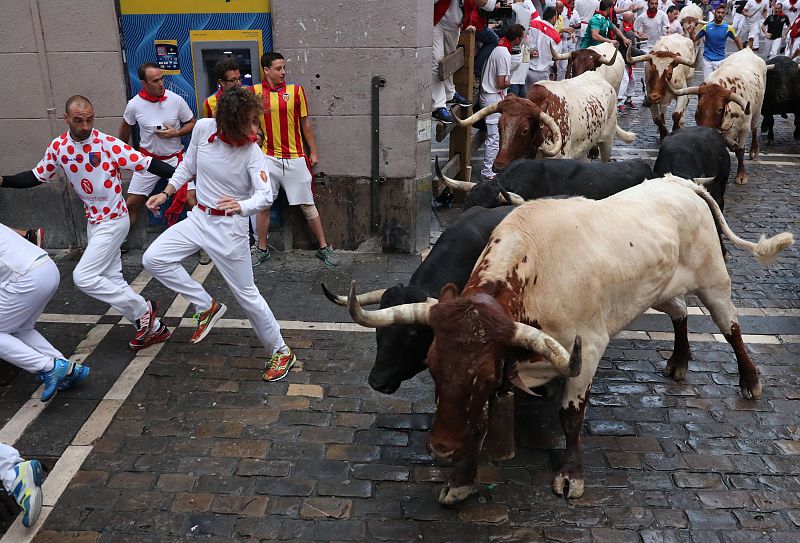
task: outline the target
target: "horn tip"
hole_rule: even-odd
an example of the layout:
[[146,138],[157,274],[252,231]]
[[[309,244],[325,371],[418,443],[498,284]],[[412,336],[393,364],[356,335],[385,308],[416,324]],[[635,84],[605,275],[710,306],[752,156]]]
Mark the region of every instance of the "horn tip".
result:
[[323,281],[320,285],[322,289],[323,293],[328,300],[335,304],[340,305],[346,305],[340,299],[341,297],[336,295],[328,289]]
[[581,373],[582,363],[582,340],[580,335],[576,335],[573,346],[569,361],[569,377],[577,377]]

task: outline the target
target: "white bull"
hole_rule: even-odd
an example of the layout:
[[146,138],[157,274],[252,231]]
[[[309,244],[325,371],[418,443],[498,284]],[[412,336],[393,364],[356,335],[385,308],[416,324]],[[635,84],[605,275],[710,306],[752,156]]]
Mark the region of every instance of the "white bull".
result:
[[[688,339],[685,294],[690,291],[698,296],[735,352],[738,365],[741,394],[747,399],[759,399],[762,390],[758,373],[745,348],[731,296],[731,283],[719,243],[716,227],[738,247],[752,251],[762,264],[771,263],[779,252],[794,243],[793,234],[785,233],[752,244],[732,233],[713,198],[698,184],[672,176],[651,180],[597,202],[581,198],[533,201],[518,207],[495,228],[461,295],[455,285],[444,286],[437,301],[399,306],[372,312],[361,309],[353,287],[349,299],[349,310],[355,321],[371,328],[413,323],[431,326],[435,336],[426,358],[436,386],[437,412],[427,445],[435,459],[456,461],[454,472],[439,494],[439,501],[447,505],[464,500],[472,491],[480,449],[489,428],[489,399],[510,382],[525,391],[557,376],[566,377],[560,416],[566,439],[565,462],[552,483],[555,493],[573,498],[582,496],[584,483],[580,437],[591,383],[608,341],[650,306],[668,314],[673,322],[676,343],[664,371],[675,379],[684,380],[691,355]],[[573,346],[570,354],[563,346]]]
[[584,49],[580,49],[566,53],[560,53],[551,45],[551,54],[555,60],[568,60],[566,75],[567,78],[575,77],[589,71],[595,71],[611,84],[614,89],[618,94],[625,67],[625,62],[617,47],[607,41]]

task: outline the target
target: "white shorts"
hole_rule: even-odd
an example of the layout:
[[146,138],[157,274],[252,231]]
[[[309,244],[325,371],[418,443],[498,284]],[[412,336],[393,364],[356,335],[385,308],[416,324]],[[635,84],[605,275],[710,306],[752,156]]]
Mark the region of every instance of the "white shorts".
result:
[[314,201],[313,194],[311,189],[312,175],[305,157],[286,159],[279,159],[265,154],[267,160],[268,172],[273,193],[276,196],[281,186],[286,193],[289,205],[298,205],[302,204],[313,205]]
[[[145,196],[149,196],[160,179],[158,176],[147,171],[143,171],[139,172],[134,172],[128,188],[128,194],[133,194]],[[173,157],[163,161],[176,168],[179,162],[177,157]]]

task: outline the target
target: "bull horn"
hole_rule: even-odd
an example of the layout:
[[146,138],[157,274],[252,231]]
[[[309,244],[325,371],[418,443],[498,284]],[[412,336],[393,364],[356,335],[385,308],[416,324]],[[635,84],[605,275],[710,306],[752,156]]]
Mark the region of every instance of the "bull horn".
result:
[[481,120],[490,115],[497,112],[498,109],[501,102],[497,102],[481,109],[472,115],[462,120],[451,111],[451,114],[457,125],[464,127],[470,127],[480,120]]
[[558,373],[566,377],[575,377],[580,374],[582,365],[581,354],[581,335],[576,336],[571,355],[555,339],[534,327],[517,321],[515,332],[511,340],[513,346],[535,352],[545,357],[554,367]]
[[[365,293],[359,294],[357,298],[360,305],[372,305],[380,303],[380,301],[386,289],[379,289],[381,290],[376,290]],[[345,296],[333,294],[323,282],[321,285],[324,295],[333,303],[340,306],[347,307],[348,303],[348,298]]]
[[694,94],[698,94],[699,90],[699,86],[687,87],[681,89],[677,89],[673,87],[668,78],[666,82],[669,90],[672,94],[676,96],[680,96]]
[[572,58],[573,52],[567,53],[566,54],[558,52],[554,47],[552,41],[549,46],[553,60],[568,60]]
[[472,182],[458,180],[445,176],[442,172],[439,166],[438,155],[435,160],[435,171],[438,179],[452,189],[456,190],[469,191],[477,184]]
[[738,104],[744,111],[745,116],[750,114],[750,102],[741,96],[731,91],[730,96],[730,100]]
[[404,304],[373,311],[364,310],[359,303],[358,297],[355,292],[356,282],[352,281],[348,297],[348,308],[351,316],[355,322],[363,326],[373,328],[387,327],[396,324],[429,324],[429,309],[438,302],[430,297],[426,302]]
[[610,59],[606,60],[604,56],[600,54],[600,61],[599,59],[600,64],[609,66],[614,64],[617,55],[619,50],[616,46],[615,49],[614,53]]
[[553,139],[553,143],[549,146],[544,143],[541,145],[539,149],[545,156],[550,157],[556,156],[560,152],[562,145],[562,135],[560,130],[553,118],[543,111],[540,111],[538,118],[539,122],[545,125],[551,132]]
[[695,58],[691,60],[688,60],[683,57],[677,54],[675,60],[679,65],[680,64],[687,66],[691,68],[695,68],[697,64],[699,56],[695,53]]
[[717,178],[713,176],[709,177],[696,177],[692,178],[693,182],[700,185],[706,185],[712,182],[712,181]]
[[650,54],[640,55],[633,57],[632,58],[631,53],[632,46],[629,46],[626,51],[626,61],[630,64],[635,64],[641,62],[648,61],[652,58]]
[[499,181],[495,180],[496,185],[497,185],[500,192],[498,196],[498,200],[501,203],[507,203],[511,205],[520,205],[525,203],[525,199],[518,195],[518,194],[507,191],[500,183]]
[[776,64],[771,64],[773,65],[767,65],[767,71],[769,71],[773,70],[776,66]]

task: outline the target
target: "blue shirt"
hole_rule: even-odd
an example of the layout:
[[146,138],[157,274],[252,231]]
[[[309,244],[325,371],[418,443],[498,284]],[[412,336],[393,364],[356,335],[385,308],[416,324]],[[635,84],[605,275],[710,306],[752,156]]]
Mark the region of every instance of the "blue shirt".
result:
[[732,26],[724,22],[718,25],[713,22],[711,22],[704,25],[696,36],[701,37],[705,36],[705,44],[703,57],[710,61],[722,61],[725,57],[725,50],[727,38],[736,39],[736,34]]

